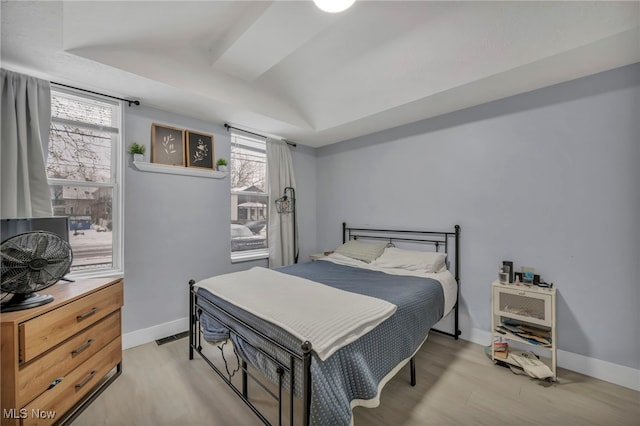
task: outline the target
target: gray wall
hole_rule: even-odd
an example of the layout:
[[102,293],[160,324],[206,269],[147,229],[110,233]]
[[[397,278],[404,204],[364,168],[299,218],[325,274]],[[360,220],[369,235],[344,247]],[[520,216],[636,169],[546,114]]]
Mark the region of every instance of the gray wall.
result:
[[439,229],[461,224],[462,330],[467,337],[475,330],[490,331],[490,287],[502,260],[513,260],[516,267],[533,266],[545,280],[554,282],[558,289],[558,344],[560,349],[636,369],[640,368],[639,262],[640,258],[640,197],[638,186],[640,179],[640,116],[640,65],[629,66],[319,149],[317,153],[317,250],[333,249],[340,241],[339,223],[348,223]]
[[[267,266],[266,260],[230,264],[230,182],[228,178],[221,180],[187,176],[141,172],[134,168],[126,154],[125,159],[125,201],[124,210],[125,232],[125,306],[123,310],[123,334],[182,319],[188,317],[188,296],[187,283],[189,279],[198,279],[257,266]],[[147,158],[150,154],[150,139],[152,122],[214,134],[214,146],[215,158],[224,157],[228,159],[230,152],[230,138],[224,127],[147,107],[125,107],[124,145],[129,146],[133,141],[147,145]],[[307,256],[315,250],[315,165],[314,150],[301,146],[292,149],[298,186],[301,239],[301,252]]]

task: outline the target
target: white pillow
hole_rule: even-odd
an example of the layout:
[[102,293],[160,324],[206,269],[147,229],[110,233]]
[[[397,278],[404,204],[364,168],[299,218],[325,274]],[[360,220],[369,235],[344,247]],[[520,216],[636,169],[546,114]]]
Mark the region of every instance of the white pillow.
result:
[[385,242],[381,243],[365,243],[355,240],[350,240],[335,249],[335,253],[338,253],[348,257],[370,263],[381,255],[388,243]]
[[383,268],[399,268],[414,271],[428,272],[429,273],[442,272],[446,270],[446,253],[429,252],[401,249],[393,247],[389,247],[371,264]]

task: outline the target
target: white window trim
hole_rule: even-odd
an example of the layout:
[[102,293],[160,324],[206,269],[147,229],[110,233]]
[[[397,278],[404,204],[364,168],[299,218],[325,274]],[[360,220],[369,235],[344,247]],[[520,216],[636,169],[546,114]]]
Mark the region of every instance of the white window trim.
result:
[[[124,205],[124,197],[123,193],[124,183],[124,133],[125,125],[124,102],[118,100],[120,114],[119,119],[120,124],[119,139],[119,143],[112,145],[111,157],[116,159],[115,164],[112,163],[112,176],[113,184],[106,184],[98,182],[78,182],[62,179],[48,179],[49,186],[58,184],[88,186],[95,187],[112,187],[112,267],[102,269],[73,271],[66,277],[72,280],[97,277],[122,277],[124,273],[124,243],[123,239]],[[92,98],[103,102],[115,103],[112,99],[96,95],[91,95],[83,91],[59,87],[52,84],[51,91],[67,93],[86,98]],[[106,128],[105,130],[113,132],[114,128]]]
[[267,247],[266,249],[254,250],[250,250],[231,252],[231,263],[239,263],[244,262],[264,259],[268,259],[269,255],[269,250]]

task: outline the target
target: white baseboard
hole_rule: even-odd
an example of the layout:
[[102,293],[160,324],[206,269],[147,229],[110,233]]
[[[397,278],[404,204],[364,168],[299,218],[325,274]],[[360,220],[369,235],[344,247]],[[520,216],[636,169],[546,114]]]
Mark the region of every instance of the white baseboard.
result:
[[[640,392],[640,370],[592,358],[562,350],[557,350],[557,363],[559,367],[586,375],[632,389]],[[469,333],[463,332],[460,337],[465,340],[485,346],[491,341],[491,333],[487,331],[478,329],[472,329]]]
[[169,322],[123,334],[123,349],[127,349],[170,336],[189,330],[188,316],[180,319]]
[[[635,390],[640,392],[640,370],[635,369],[565,351],[558,350],[558,366],[573,371]],[[188,316],[180,319],[129,333],[123,334],[123,350],[189,330]],[[479,329],[471,329],[470,332],[463,332],[459,338],[485,346],[491,341],[491,334],[487,331]]]

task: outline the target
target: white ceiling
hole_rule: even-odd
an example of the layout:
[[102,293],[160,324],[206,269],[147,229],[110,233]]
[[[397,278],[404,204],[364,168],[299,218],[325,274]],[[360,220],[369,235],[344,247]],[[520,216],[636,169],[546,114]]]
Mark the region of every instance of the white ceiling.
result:
[[640,2],[507,2],[357,1],[350,10],[334,16],[320,11],[309,1],[257,1],[19,2],[2,0],[2,67],[113,95],[139,99],[145,105],[219,123],[227,123],[314,147],[318,147],[640,61]]

